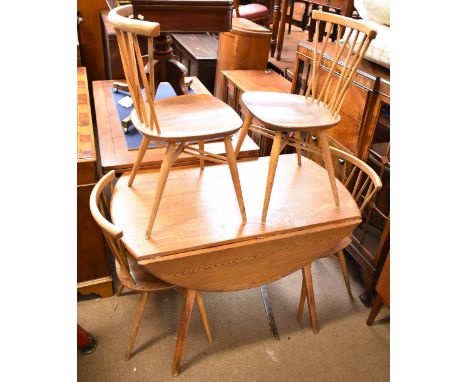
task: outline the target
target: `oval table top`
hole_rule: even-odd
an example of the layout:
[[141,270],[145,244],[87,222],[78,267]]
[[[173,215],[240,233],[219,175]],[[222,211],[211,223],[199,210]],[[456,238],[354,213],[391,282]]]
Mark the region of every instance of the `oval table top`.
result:
[[357,226],[361,220],[360,211],[347,189],[337,180],[340,207],[335,205],[326,170],[308,158],[302,157],[302,165],[298,167],[296,154],[280,155],[267,220],[262,224],[261,216],[269,161],[269,157],[237,163],[248,222],[243,225],[228,165],[206,166],[203,172],[197,167],[171,169],[150,240],[144,239],[159,172],[154,170],[139,171],[131,188],[126,185],[130,173],[124,173],[115,185],[111,201],[111,215],[113,223],[124,232],[122,240],[131,254],[140,262],[180,253],[206,249],[211,251],[215,247],[260,239],[312,229],[331,230],[342,225]]

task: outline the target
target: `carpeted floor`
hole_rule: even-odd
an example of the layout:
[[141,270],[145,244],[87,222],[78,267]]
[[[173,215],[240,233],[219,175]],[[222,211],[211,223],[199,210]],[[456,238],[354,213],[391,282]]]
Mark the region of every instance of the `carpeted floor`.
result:
[[341,274],[338,262],[330,258],[314,261],[313,270],[315,295],[319,327],[319,334],[311,332],[306,309],[302,323],[297,322],[295,316],[300,292],[301,274],[297,272],[283,279],[267,285],[281,341],[274,340],[270,331],[259,288],[239,292],[221,293],[204,293],[204,301],[214,338],[212,345],[206,339],[197,308],[194,309],[184,352],[179,376],[174,378],[171,374],[171,368],[183,295],[176,290],[152,295],[147,305],[135,344],[133,357],[127,362],[124,356],[138,296],[130,293],[119,297],[82,301],[78,303],[78,322],[89,332],[97,336],[99,343],[97,349],[90,355],[78,355],[78,381],[224,381],[343,381],[376,382],[389,380],[390,356],[390,334],[389,311],[384,307],[377,317],[373,327],[368,327],[365,322],[370,311],[358,299],[362,289],[353,265],[349,260],[351,284],[355,300],[349,299]]

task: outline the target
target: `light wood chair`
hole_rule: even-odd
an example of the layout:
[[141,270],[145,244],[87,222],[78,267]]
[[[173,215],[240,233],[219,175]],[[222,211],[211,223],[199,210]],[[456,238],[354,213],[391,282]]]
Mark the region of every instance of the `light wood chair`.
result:
[[[130,358],[145,306],[149,298],[151,292],[157,292],[174,288],[175,286],[167,283],[155,277],[138,264],[135,260],[127,251],[124,245],[120,240],[123,236],[123,232],[117,227],[105,218],[105,208],[109,209],[109,204],[105,192],[106,187],[109,187],[109,194],[112,195],[113,183],[115,176],[115,172],[111,171],[101,178],[97,184],[93,188],[90,198],[90,207],[91,213],[96,222],[100,227],[115,259],[116,273],[121,284],[118,292],[119,296],[124,287],[136,292],[140,292],[141,296],[137,306],[133,325],[128,343],[126,354],[126,359]],[[201,293],[197,291],[194,296],[198,306],[204,328],[209,342],[212,342],[212,336],[202,298]]]
[[[339,200],[335,181],[335,177],[328,142],[328,129],[338,124],[341,118],[339,113],[349,88],[371,40],[376,36],[376,32],[364,22],[333,14],[314,10],[312,16],[316,23],[317,31],[324,22],[326,34],[319,50],[318,39],[318,34],[315,34],[314,47],[314,53],[311,78],[305,96],[293,94],[255,91],[243,93],[242,99],[247,111],[235,151],[237,155],[249,129],[259,134],[273,139],[261,221],[266,222],[269,203],[280,153],[286,145],[295,146],[297,153],[299,166],[301,162],[301,150],[316,152],[315,147],[303,140],[301,132],[306,132],[308,136],[313,133],[318,136],[335,203],[339,207]],[[344,35],[343,41],[336,39],[333,46],[334,56],[330,67],[325,67],[323,60],[325,50],[336,25],[340,36]],[[263,126],[251,125],[253,116],[260,122]],[[344,33],[346,27],[349,33]]]
[[[382,187],[381,179],[375,171],[363,161],[348,153],[330,146],[331,155],[338,160],[333,163],[339,163],[340,169],[342,176],[342,182],[347,188],[353,197],[359,207],[362,216],[364,216],[365,209],[373,203],[378,192]],[[297,316],[297,320],[301,321],[303,313],[304,303],[307,299],[311,322],[311,326],[314,333],[318,332],[317,318],[314,297],[311,265],[307,265],[302,270],[303,277],[301,293]],[[351,243],[351,236],[343,240],[328,253],[320,257],[337,255],[340,263],[343,276],[349,296],[352,297],[347,268],[346,263],[346,258],[342,250]]]
[[[183,95],[153,101],[156,93],[155,85],[155,69],[156,61],[153,55],[153,38],[160,35],[160,25],[155,22],[143,21],[133,17],[133,9],[130,4],[112,9],[107,18],[114,26],[126,78],[134,105],[134,109],[131,114],[131,120],[134,126],[143,136],[139,151],[127,186],[132,187],[134,179],[150,141],[158,141],[167,145],[159,176],[157,187],[145,236],[149,240],[171,166],[182,152],[200,158],[200,167],[203,171],[205,159],[216,163],[228,163],[238,202],[242,219],[245,223],[246,216],[235,156],[231,141],[232,135],[238,131],[242,125],[242,121],[232,108],[213,96],[205,94]],[[218,138],[224,140],[227,157],[204,151],[204,141]],[[147,56],[142,56],[138,37],[147,38]],[[198,148],[192,144],[198,141]]]
[[235,0],[233,5],[234,9],[234,17],[247,19],[254,22],[267,26],[268,22],[270,18],[270,11],[268,7],[260,2],[255,2],[248,4],[244,5],[240,5],[239,0]]

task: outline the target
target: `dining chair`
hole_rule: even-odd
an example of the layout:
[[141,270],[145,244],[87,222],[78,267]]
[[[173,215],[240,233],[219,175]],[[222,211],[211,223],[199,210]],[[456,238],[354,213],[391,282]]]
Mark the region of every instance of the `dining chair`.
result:
[[[161,168],[145,237],[149,240],[171,166],[180,154],[184,153],[200,158],[200,167],[203,171],[205,160],[217,163],[228,163],[242,219],[245,223],[246,218],[242,192],[233,147],[231,141],[232,135],[238,131],[242,125],[242,121],[233,109],[212,95],[202,94],[181,95],[153,101],[156,92],[155,85],[155,65],[159,65],[153,54],[153,41],[160,33],[160,23],[140,20],[141,14],[134,18],[132,4],[113,8],[108,15],[108,20],[114,25],[126,79],[134,106],[130,116],[134,126],[143,136],[139,151],[127,185],[131,187],[150,141],[156,141],[167,146]],[[223,139],[227,157],[204,150],[204,142],[213,139]],[[138,36],[141,42],[146,38],[147,48],[147,55],[143,56],[140,48]],[[194,144],[198,141],[198,149]]]
[[[121,284],[118,294],[120,295],[124,287],[135,292],[141,293],[127,346],[126,359],[130,358],[143,314],[145,306],[151,293],[172,289],[177,287],[157,278],[151,274],[138,264],[133,257],[129,254],[121,240],[123,236],[123,232],[106,218],[106,209],[109,210],[109,203],[106,194],[106,189],[108,190],[108,194],[112,196],[113,184],[115,177],[115,171],[111,171],[104,176],[97,182],[92,191],[90,197],[90,208],[92,216],[101,229],[108,245],[114,257],[117,276]],[[212,336],[201,294],[198,290],[195,294],[195,299],[198,306],[205,332],[209,342],[212,342]]]
[[267,25],[270,18],[270,11],[268,7],[260,2],[256,1],[252,3],[241,5],[239,4],[239,0],[234,0],[233,4],[234,10],[234,17],[240,18],[244,18],[257,23]]
[[[270,199],[280,152],[286,145],[295,146],[300,166],[302,150],[315,152],[315,147],[303,139],[302,133],[313,134],[318,136],[322,154],[328,174],[335,205],[340,206],[335,180],[335,176],[328,143],[328,129],[338,124],[341,118],[339,114],[349,88],[371,40],[376,37],[376,31],[364,22],[333,14],[314,10],[312,16],[318,29],[324,23],[326,34],[319,47],[317,34],[315,33],[312,71],[308,87],[304,96],[295,94],[272,92],[253,91],[243,93],[242,101],[247,110],[243,125],[239,135],[235,152],[236,156],[249,129],[259,134],[273,139],[263,206],[262,222],[266,222]],[[326,67],[322,61],[335,26],[338,28],[338,35],[344,37],[331,43],[333,54],[330,67]],[[251,124],[254,116],[263,126]]]
[[[331,146],[330,149],[332,155],[340,167],[342,182],[352,195],[358,206],[363,217],[367,206],[371,207],[375,200],[376,195],[382,187],[381,179],[373,169],[363,161],[348,153]],[[302,270],[302,286],[301,293],[297,315],[297,320],[301,321],[303,313],[304,303],[307,300],[311,322],[311,326],[314,333],[318,333],[318,328],[314,297],[312,275],[311,268],[312,264],[305,266]],[[340,263],[342,273],[349,296],[352,297],[347,268],[345,255],[343,251],[351,242],[351,236],[344,239],[330,251],[319,258],[330,256],[337,256]]]

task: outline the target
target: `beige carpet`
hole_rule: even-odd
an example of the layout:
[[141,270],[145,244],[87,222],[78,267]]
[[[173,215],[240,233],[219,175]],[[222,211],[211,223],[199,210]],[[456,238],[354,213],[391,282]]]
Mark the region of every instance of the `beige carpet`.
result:
[[389,381],[390,334],[389,311],[384,307],[379,314],[373,327],[365,326],[369,310],[358,299],[362,289],[354,268],[350,268],[354,302],[348,297],[337,260],[327,258],[316,261],[313,267],[314,286],[320,333],[314,335],[310,328],[306,309],[302,323],[298,323],[295,317],[300,290],[301,274],[297,272],[283,279],[267,285],[281,341],[274,340],[270,331],[259,288],[239,292],[221,293],[204,293],[205,304],[214,339],[212,345],[207,342],[197,308],[193,312],[179,377],[172,377],[171,368],[183,295],[176,291],[153,294],[147,305],[136,341],[133,358],[126,362],[124,355],[138,296],[130,294],[122,296],[78,302],[78,322],[87,330],[98,337],[99,345],[93,353],[85,356],[78,353],[78,381],[263,381],[374,381]]

